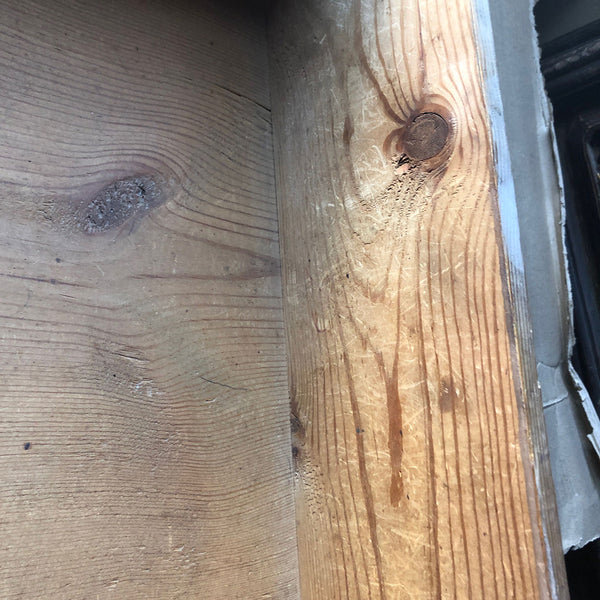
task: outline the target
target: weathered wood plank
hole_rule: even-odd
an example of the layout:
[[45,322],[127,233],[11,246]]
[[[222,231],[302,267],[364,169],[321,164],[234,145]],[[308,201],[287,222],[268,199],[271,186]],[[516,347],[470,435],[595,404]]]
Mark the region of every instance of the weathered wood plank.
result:
[[300,574],[302,598],[548,598],[552,593],[538,508],[519,365],[498,212],[497,178],[471,0],[303,1],[280,2],[270,21],[274,123],[286,322],[289,342]]
[[205,599],[292,598],[298,597],[286,375],[264,21],[240,3],[43,1],[2,1],[0,25],[0,562],[1,599]]

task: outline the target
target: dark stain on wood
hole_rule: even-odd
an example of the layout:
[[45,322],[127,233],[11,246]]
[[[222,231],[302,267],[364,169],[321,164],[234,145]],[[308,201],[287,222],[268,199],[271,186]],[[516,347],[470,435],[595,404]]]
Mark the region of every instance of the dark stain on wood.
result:
[[343,142],[346,148],[348,147],[351,139],[354,133],[354,129],[351,117],[347,115],[344,122],[343,137]]
[[304,427],[300,419],[296,413],[293,407],[290,417],[290,423],[292,435],[296,437],[301,440],[303,440],[305,436],[305,432]]
[[300,466],[300,461],[302,458],[302,449],[305,443],[305,429],[297,412],[297,407],[293,405],[290,417],[291,435],[292,449],[291,447],[293,462],[294,460],[294,469],[298,470]]

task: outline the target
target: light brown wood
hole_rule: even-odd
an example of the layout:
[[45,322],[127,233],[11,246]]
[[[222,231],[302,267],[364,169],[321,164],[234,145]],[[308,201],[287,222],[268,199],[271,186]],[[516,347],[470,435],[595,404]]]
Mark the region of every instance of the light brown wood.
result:
[[[302,599],[549,598],[552,584],[540,521],[518,352],[514,340],[512,309],[500,225],[491,133],[471,0],[281,1],[270,21],[271,74],[286,325],[289,343],[299,555]],[[449,138],[444,148],[427,132],[430,148],[419,148],[411,129],[420,113],[436,113],[449,125]]]
[[284,347],[264,17],[240,3],[24,0],[2,2],[0,24],[0,592],[1,600],[194,599],[298,598],[286,365]]

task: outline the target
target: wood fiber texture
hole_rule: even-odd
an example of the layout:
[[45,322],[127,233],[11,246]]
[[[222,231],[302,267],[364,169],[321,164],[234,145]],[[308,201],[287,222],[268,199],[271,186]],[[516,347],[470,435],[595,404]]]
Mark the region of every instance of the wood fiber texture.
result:
[[287,381],[282,315],[278,236],[264,18],[242,3],[141,1],[9,0],[0,7],[0,599],[161,599],[282,599],[298,597]]
[[301,598],[326,600],[465,598],[548,598],[550,590],[537,504],[502,245],[492,143],[470,0],[284,1],[277,5],[269,24],[273,115],[284,293],[284,311],[289,343]]

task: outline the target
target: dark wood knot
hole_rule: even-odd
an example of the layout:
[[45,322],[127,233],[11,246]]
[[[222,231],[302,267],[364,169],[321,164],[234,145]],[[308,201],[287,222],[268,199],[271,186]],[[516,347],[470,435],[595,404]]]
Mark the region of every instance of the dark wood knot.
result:
[[448,124],[444,118],[435,112],[425,112],[417,115],[407,126],[404,138],[404,150],[406,154],[410,159],[418,161],[427,160],[439,154],[444,148],[448,139],[449,133],[449,128]]

